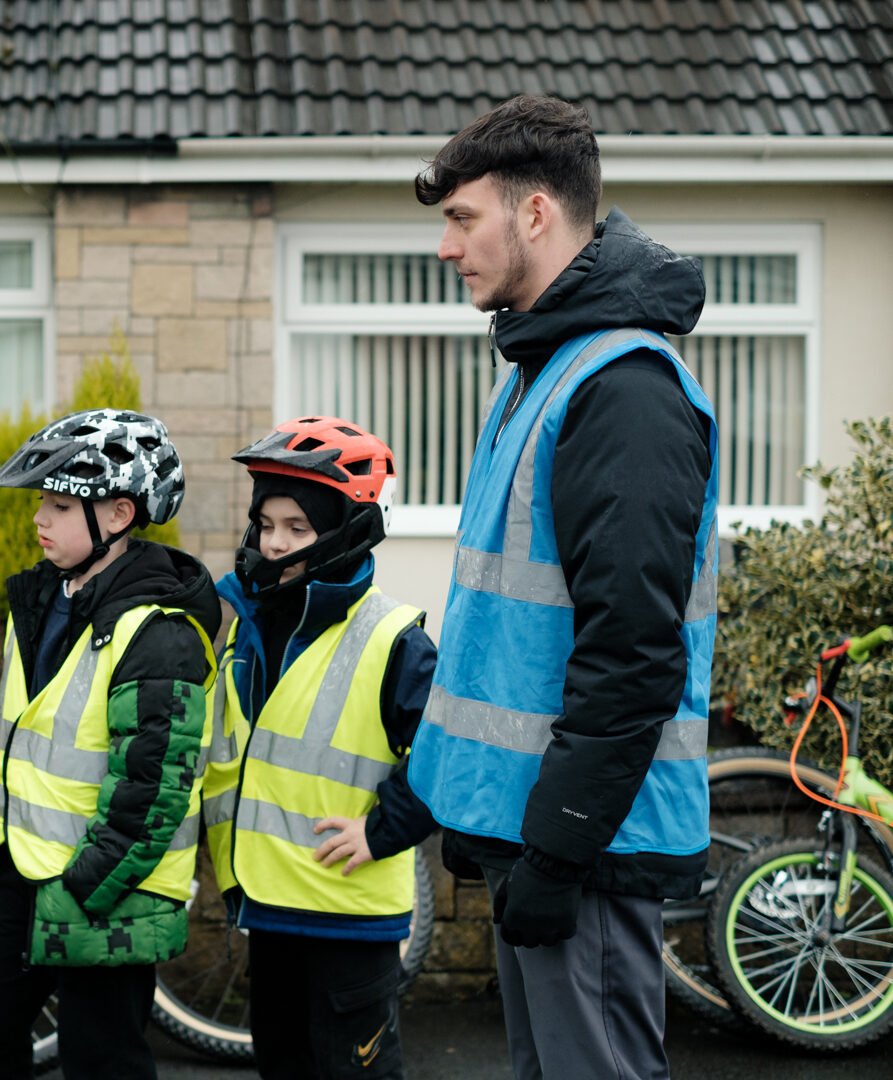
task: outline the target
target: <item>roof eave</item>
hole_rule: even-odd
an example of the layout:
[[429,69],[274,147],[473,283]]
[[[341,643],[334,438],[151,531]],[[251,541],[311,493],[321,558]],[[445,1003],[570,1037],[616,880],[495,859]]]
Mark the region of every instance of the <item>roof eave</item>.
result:
[[[110,146],[108,152],[80,155],[70,143],[64,156],[51,153],[19,155],[13,151],[0,159],[0,183],[63,184],[86,183],[359,182],[409,182],[444,143],[449,136],[375,136],[227,138],[198,138],[178,140],[176,156],[122,153],[120,147]],[[764,183],[893,182],[893,136],[770,136],[606,135],[599,137],[605,178],[612,183]]]

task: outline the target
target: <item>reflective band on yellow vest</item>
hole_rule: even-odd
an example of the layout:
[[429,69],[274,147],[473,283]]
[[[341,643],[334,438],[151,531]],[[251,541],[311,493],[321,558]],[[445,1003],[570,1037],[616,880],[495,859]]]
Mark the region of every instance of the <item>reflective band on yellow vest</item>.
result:
[[[249,723],[242,713],[234,680],[233,654],[239,622],[236,618],[231,625],[223,654],[219,661],[218,676],[213,695],[213,724],[211,745],[203,790],[202,809],[208,844],[216,874],[218,886],[222,892],[237,885],[231,866],[231,834],[241,762],[250,731]],[[228,707],[227,702],[235,703]]]
[[[387,598],[373,585],[349,611],[345,620],[325,630],[291,665],[266,702],[247,743],[236,809],[233,867],[236,879],[250,898],[265,904],[304,911],[372,917],[400,915],[412,909],[414,879],[412,851],[360,866],[347,877],[342,876],[343,864],[324,868],[311,857],[326,835],[313,833],[314,825],[331,814],[354,818],[368,813],[376,802],[376,786],[387,778],[398,760],[389,747],[380,712],[382,686],[394,643],[420,616],[420,611]],[[236,776],[231,755],[237,752],[248,723],[242,715],[230,664],[224,655],[219,691],[226,690],[225,710],[215,709],[217,724],[212,749],[211,781],[205,808],[220,883],[224,888],[229,872],[224,826]]]
[[[8,623],[2,682],[2,736],[9,759],[4,762],[7,802],[6,830],[11,855],[21,875],[34,880],[47,880],[62,873],[97,809],[99,788],[109,771],[108,691],[113,673],[131,641],[148,619],[165,615],[182,615],[191,621],[203,643],[210,670],[204,689],[209,691],[216,668],[213,647],[201,625],[183,611],[144,604],[121,615],[109,640],[93,642],[93,626],[87,627],[52,680],[29,702],[24,674],[11,617]],[[156,868],[140,885],[140,889],[177,899],[189,899],[200,820],[200,788],[210,743],[210,715],[203,731],[202,748],[186,815]]]

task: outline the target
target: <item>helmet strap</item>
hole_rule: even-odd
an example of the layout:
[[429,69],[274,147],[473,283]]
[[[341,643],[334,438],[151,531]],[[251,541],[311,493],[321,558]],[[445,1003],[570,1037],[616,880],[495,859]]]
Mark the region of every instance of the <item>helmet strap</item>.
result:
[[373,504],[352,504],[346,510],[344,519],[338,528],[322,536],[311,545],[276,560],[267,560],[260,554],[255,523],[250,524],[236,553],[235,572],[248,598],[258,599],[264,594],[281,588],[280,580],[282,572],[288,567],[302,561],[307,563],[306,569],[300,576],[283,583],[289,586],[308,583],[314,580],[325,580],[328,576],[361,557],[385,537],[380,512]]
[[115,542],[128,534],[131,526],[117,533],[111,534],[103,540],[92,500],[81,498],[81,502],[88,528],[92,545],[91,553],[80,563],[66,571],[65,577],[69,579],[80,576],[108,553]]

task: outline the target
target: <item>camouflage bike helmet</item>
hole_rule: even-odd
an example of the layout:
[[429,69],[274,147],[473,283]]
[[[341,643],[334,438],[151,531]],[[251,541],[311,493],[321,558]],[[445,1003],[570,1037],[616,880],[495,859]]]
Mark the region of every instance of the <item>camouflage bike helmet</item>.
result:
[[162,524],[173,518],[181,505],[185,488],[182,464],[163,424],[155,418],[131,411],[107,408],[80,411],[55,420],[31,436],[0,468],[0,487],[29,488],[74,496],[81,499],[93,543],[92,555],[71,573],[80,573],[108,551],[110,546],[128,530],[102,540],[91,503],[108,497],[125,496],[135,504],[135,526],[143,527],[151,522]]
[[[254,517],[236,554],[236,574],[247,596],[254,597],[276,590],[305,584],[309,580],[329,577],[347,569],[387,535],[396,487],[396,479],[392,452],[381,440],[354,424],[334,417],[299,417],[280,424],[272,432],[232,456],[234,460],[246,465],[254,479],[289,478],[319,483],[341,494],[340,522],[310,545],[277,560],[264,559],[259,550],[258,523]],[[298,562],[307,562],[302,575],[280,584],[281,572]]]

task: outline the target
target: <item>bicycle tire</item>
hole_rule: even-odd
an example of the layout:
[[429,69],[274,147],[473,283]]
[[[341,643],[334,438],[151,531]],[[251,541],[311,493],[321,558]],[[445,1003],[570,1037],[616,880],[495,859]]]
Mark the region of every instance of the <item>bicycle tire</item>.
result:
[[[716,751],[708,755],[711,842],[706,875],[699,896],[691,901],[665,903],[663,959],[667,992],[677,1001],[715,1026],[730,1028],[738,1024],[738,1016],[730,1006],[714,972],[707,953],[706,922],[708,904],[727,867],[758,844],[794,836],[812,836],[823,808],[798,790],[791,779],[788,753],[760,747],[742,747]],[[860,825],[860,849],[893,851],[893,833],[885,826],[863,821]],[[826,795],[833,791],[836,780],[806,759],[798,761],[798,775],[810,790]]]
[[431,943],[434,928],[435,914],[435,895],[433,881],[424,854],[419,846],[415,854],[415,886],[414,903],[409,936],[400,942],[400,962],[401,966],[398,991],[401,996],[408,990],[414,980],[421,971]]
[[[254,1056],[249,1026],[247,965],[248,961],[247,935],[228,927],[224,905],[213,883],[201,884],[191,910],[190,945],[182,955],[158,967],[156,992],[152,1020],[176,1041],[215,1061],[250,1063]],[[434,892],[430,873],[421,850],[417,847],[415,857],[415,897],[409,937],[401,943],[401,969],[398,992],[404,993],[421,969],[431,941],[434,919]],[[208,875],[207,859],[200,848],[199,880]]]
[[860,854],[854,873],[848,922],[842,933],[832,934],[828,929],[838,883],[838,874],[826,870],[821,838],[807,839],[796,838],[755,848],[727,872],[712,900],[708,917],[708,949],[716,974],[729,1001],[742,1016],[781,1041],[809,1051],[840,1051],[865,1046],[893,1028],[893,876],[870,857]]

